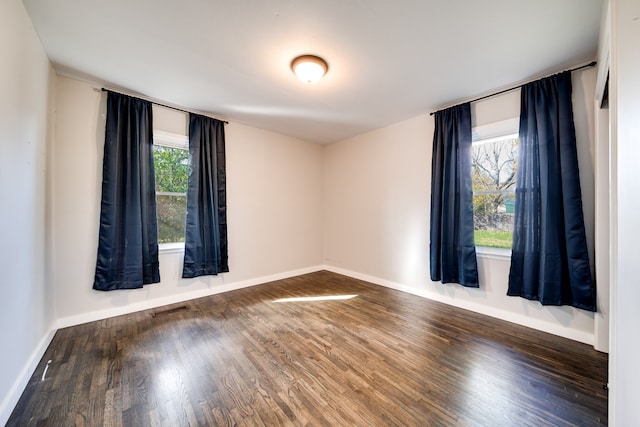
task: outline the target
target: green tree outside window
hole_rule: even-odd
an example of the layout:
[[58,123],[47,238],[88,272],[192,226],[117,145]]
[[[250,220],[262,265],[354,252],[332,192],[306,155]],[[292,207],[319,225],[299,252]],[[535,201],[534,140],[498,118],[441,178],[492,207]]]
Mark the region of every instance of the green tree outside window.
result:
[[156,194],[158,229],[158,243],[185,242],[186,199],[189,171],[189,150],[158,145],[154,145],[154,162],[156,182]]
[[511,248],[512,244],[513,222],[513,207],[515,196],[515,186],[517,162],[518,138],[506,138],[505,139],[486,142],[481,141],[474,143],[472,153],[472,178],[475,239],[476,246]]

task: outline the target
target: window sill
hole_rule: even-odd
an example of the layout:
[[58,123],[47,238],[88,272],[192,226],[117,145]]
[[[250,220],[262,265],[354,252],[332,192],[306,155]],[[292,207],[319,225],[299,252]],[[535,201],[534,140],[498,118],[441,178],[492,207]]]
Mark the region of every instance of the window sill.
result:
[[478,246],[476,248],[476,253],[479,257],[493,259],[510,261],[511,257],[511,249],[498,248]]
[[163,254],[172,253],[183,253],[184,251],[184,242],[177,242],[175,243],[165,243],[159,244],[159,253]]

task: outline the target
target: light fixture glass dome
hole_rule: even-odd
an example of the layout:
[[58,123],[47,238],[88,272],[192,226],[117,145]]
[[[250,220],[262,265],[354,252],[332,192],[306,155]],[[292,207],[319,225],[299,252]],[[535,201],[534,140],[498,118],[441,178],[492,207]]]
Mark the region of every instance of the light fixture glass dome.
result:
[[328,70],[328,65],[322,58],[312,55],[303,55],[294,59],[291,64],[291,69],[299,79],[306,83],[316,83],[321,79]]

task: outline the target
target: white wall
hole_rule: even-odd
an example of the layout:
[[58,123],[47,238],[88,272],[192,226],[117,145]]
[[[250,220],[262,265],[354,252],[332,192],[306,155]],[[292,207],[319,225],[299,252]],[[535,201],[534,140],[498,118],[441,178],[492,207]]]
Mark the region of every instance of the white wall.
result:
[[602,108],[605,89],[608,84],[608,78],[610,67],[610,15],[608,1],[603,4],[598,52],[598,66],[595,90],[594,109],[594,133],[595,185],[595,243],[596,247],[595,262],[596,281],[598,286],[597,299],[598,310],[594,318],[595,340],[594,346],[597,350],[609,352],[609,344],[611,320],[610,315],[610,277],[611,271],[610,267],[611,259],[610,251],[611,247],[611,220],[610,209],[612,201],[610,183],[611,165],[609,129],[610,131],[609,108]]
[[[226,125],[229,261],[230,273],[193,279],[181,279],[182,253],[170,252],[160,254],[161,283],[146,286],[140,290],[101,292],[92,290],[97,248],[105,117],[106,94],[83,82],[59,76],[57,92],[57,129],[55,153],[55,177],[53,223],[54,237],[53,258],[57,316],[62,326],[188,299],[316,269],[322,264],[322,199],[322,146],[277,134],[233,123]],[[154,128],[175,133],[186,133],[186,114],[172,110],[154,107]]]
[[51,133],[51,116],[55,75],[20,0],[0,1],[0,248],[0,284],[2,291],[0,302],[0,340],[2,347],[0,354],[0,426],[5,423],[19,397],[41,354],[51,339],[54,320],[53,292],[47,277],[48,262],[46,249],[49,243],[46,226],[48,205],[46,197],[47,149]]
[[[593,313],[568,307],[544,307],[537,302],[506,296],[509,267],[509,259],[479,256],[480,289],[467,288],[454,284],[432,283],[429,278],[429,221],[432,131],[434,118],[424,115],[325,147],[324,221],[325,262],[332,270],[522,324],[588,343],[593,343]],[[595,69],[574,73],[574,110],[579,146],[579,158],[585,215],[590,253],[593,260],[593,94],[595,83]],[[474,104],[474,124],[478,125],[520,116],[518,94],[511,93]]]
[[611,298],[610,370],[609,374],[610,394],[609,421],[614,426],[640,426],[640,411],[639,398],[640,370],[637,365],[640,354],[640,253],[640,224],[638,220],[640,209],[640,174],[638,164],[640,157],[640,67],[638,44],[640,38],[640,3],[636,0],[611,0],[611,51],[610,110],[612,171],[611,194],[612,209]]

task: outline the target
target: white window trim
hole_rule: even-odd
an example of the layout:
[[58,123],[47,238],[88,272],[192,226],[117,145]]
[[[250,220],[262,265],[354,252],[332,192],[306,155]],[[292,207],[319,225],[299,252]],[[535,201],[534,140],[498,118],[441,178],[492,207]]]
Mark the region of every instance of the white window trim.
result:
[[189,139],[187,135],[184,135],[173,133],[158,130],[154,130],[153,135],[154,145],[164,146],[168,147],[189,150]]
[[[514,139],[519,137],[519,117],[508,119],[483,125],[477,126],[472,129],[472,144],[476,145],[498,141],[506,139]],[[511,249],[482,246],[476,246],[476,253],[480,258],[484,258],[502,260],[511,260]]]
[[[157,130],[153,130],[153,137],[154,145],[187,150],[189,149],[189,139],[187,135],[173,133]],[[185,242],[172,242],[170,243],[159,243],[159,254],[178,253],[184,253],[185,247]]]
[[500,141],[511,140],[519,138],[519,134],[517,133],[509,133],[511,134],[507,134],[495,137],[478,139],[478,140],[472,142],[472,145],[477,146],[478,146],[491,143]]
[[183,242],[175,242],[171,243],[160,243],[159,246],[159,253],[161,254],[176,253],[183,253],[185,249],[185,243]]
[[518,136],[519,124],[519,117],[514,118],[477,126],[472,128],[472,142],[477,142],[483,140],[488,140],[492,139],[497,140],[501,140],[513,135]]
[[512,250],[505,248],[500,248],[481,246],[476,246],[476,255],[481,258],[495,259],[500,260],[505,260],[509,261],[511,258]]

